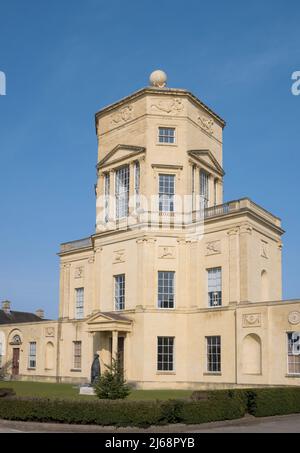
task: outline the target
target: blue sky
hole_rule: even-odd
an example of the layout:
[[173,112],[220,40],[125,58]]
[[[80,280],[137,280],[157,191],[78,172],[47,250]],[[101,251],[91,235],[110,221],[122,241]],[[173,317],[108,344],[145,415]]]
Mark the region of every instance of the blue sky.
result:
[[299,3],[269,0],[248,2],[216,0],[212,2],[197,0],[109,0],[43,0],[0,0],[0,69],[7,75],[7,96],[0,96],[0,151],[1,167],[0,190],[0,299],[11,299],[15,310],[33,310],[42,306],[49,317],[57,317],[58,307],[59,260],[56,254],[61,242],[87,236],[95,231],[95,202],[93,186],[95,182],[96,144],[94,113],[102,107],[148,84],[149,72],[160,67],[169,74],[169,86],[189,89],[228,121],[224,136],[225,196],[227,200],[248,196],[283,219],[283,225],[287,232],[284,238],[284,298],[300,298],[299,260],[300,248],[299,230],[300,225],[298,177],[300,132],[299,122],[300,98],[291,95],[291,74],[300,68],[299,53]]

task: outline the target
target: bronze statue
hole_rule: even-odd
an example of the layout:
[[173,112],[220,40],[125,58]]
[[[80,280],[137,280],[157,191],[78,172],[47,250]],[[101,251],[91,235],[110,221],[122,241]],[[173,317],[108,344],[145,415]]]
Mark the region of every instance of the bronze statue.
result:
[[101,374],[100,363],[99,358],[99,354],[95,354],[91,369],[91,384],[94,384],[100,376]]

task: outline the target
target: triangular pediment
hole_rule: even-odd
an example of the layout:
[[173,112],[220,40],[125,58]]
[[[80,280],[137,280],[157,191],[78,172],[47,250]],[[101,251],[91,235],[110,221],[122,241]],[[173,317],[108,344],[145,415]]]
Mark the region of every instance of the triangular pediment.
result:
[[129,145],[118,145],[112,150],[98,163],[97,168],[104,168],[108,166],[124,162],[133,159],[142,154],[146,152],[146,148],[137,146]]
[[88,326],[90,331],[109,331],[113,330],[126,331],[131,331],[132,325],[132,320],[122,315],[115,313],[109,313],[99,312],[92,315],[87,321]]
[[210,150],[206,149],[202,150],[192,150],[188,151],[188,154],[194,159],[201,164],[210,169],[214,171],[220,175],[224,177],[225,173],[223,169],[219,163]]

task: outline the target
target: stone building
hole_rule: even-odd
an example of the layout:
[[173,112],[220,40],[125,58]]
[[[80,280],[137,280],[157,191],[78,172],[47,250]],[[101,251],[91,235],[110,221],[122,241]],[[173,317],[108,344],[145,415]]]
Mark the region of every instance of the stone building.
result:
[[223,202],[223,158],[222,151],[224,120],[188,90],[167,88],[165,73],[157,71],[151,75],[150,85],[99,111],[95,116],[98,141],[98,155],[96,193],[96,230],[90,237],[62,244],[59,255],[61,263],[59,319],[55,321],[23,318],[9,322],[0,315],[0,339],[2,362],[13,359],[12,374],[14,378],[78,383],[89,381],[90,369],[94,353],[99,352],[102,370],[116,356],[122,362],[126,379],[141,388],[197,388],[248,385],[300,385],[299,331],[300,327],[300,301],[283,301],[281,280],[282,226],[279,218],[247,198]]

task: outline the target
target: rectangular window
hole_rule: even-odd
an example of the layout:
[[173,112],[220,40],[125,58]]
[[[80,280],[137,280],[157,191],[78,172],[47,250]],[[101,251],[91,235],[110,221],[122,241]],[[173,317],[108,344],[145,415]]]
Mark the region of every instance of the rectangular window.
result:
[[110,208],[109,204],[110,190],[110,177],[109,173],[106,173],[104,177],[104,185],[105,203],[105,222],[107,223],[109,220],[109,208]]
[[3,346],[1,342],[0,343],[0,369],[2,366],[2,362],[3,358],[2,360],[3,352]]
[[159,212],[174,212],[174,205],[175,185],[175,175],[170,175],[160,174],[159,177]]
[[136,209],[139,209],[140,207],[140,163],[138,162],[136,162],[134,167],[135,175],[134,181],[135,189],[135,195],[136,199],[135,201]]
[[36,342],[30,342],[29,345],[29,356],[28,367],[31,368],[36,368]]
[[81,369],[82,353],[82,342],[80,341],[74,341],[73,344],[73,352],[74,354],[73,359],[74,369],[78,369],[79,370]]
[[175,280],[175,272],[160,271],[158,274],[158,308],[163,308],[170,309],[174,308],[175,290],[174,284]]
[[157,350],[157,370],[160,371],[174,371],[174,337],[158,337]]
[[84,288],[78,288],[74,291],[76,291],[76,309],[75,318],[78,319],[83,319],[84,317]]
[[300,356],[299,352],[300,344],[299,333],[295,332],[290,332],[287,334],[288,340],[288,374],[295,375],[300,375]]
[[200,209],[202,210],[208,207],[209,201],[209,177],[208,173],[203,170],[200,170],[200,202],[201,204]]
[[175,142],[175,128],[173,128],[159,127],[158,135],[158,139],[159,143],[163,143],[174,144]]
[[222,305],[222,269],[219,267],[220,268],[216,268],[208,269],[208,303],[209,307],[217,307]]
[[221,337],[219,336],[208,336],[210,337],[206,337],[207,347],[207,372],[218,373],[222,372],[221,371]]
[[116,182],[115,186],[116,206],[116,219],[120,219],[128,216],[129,194],[129,178],[130,176],[129,167],[128,165],[116,171]]
[[124,310],[125,308],[125,274],[121,274],[114,277],[115,279],[115,310],[119,311],[120,310]]

